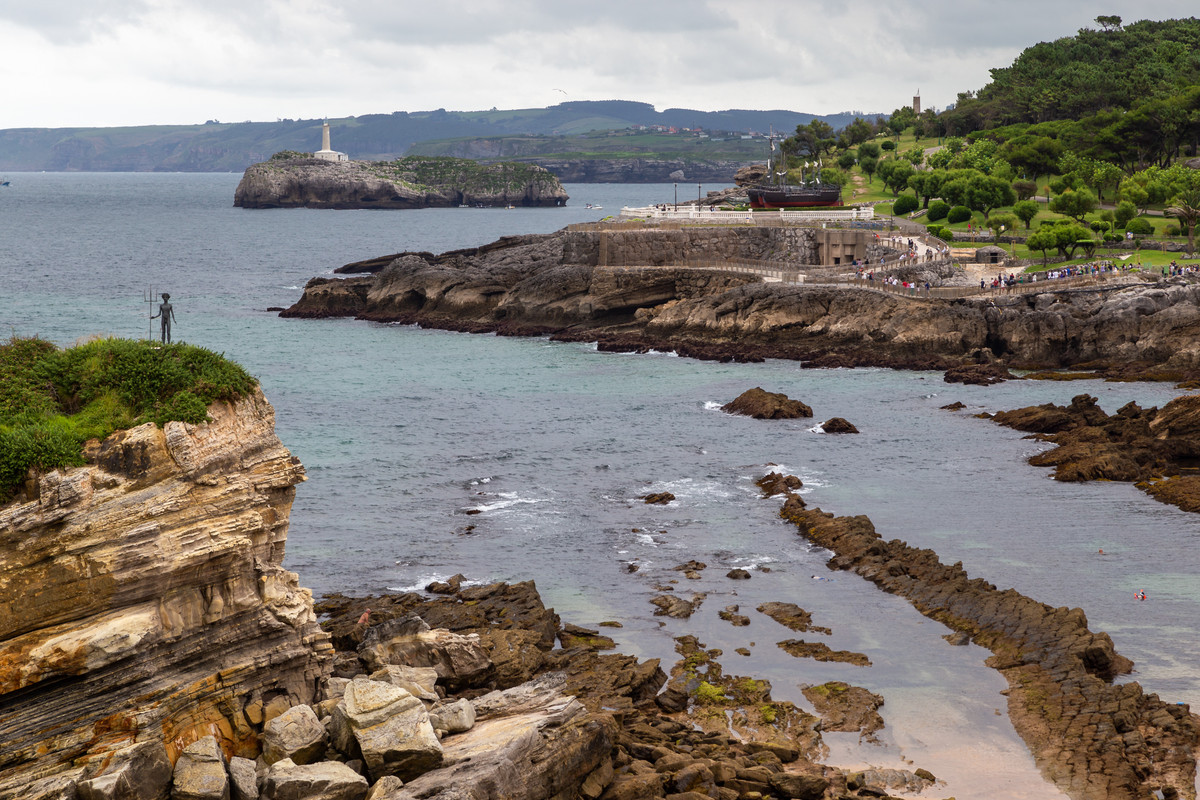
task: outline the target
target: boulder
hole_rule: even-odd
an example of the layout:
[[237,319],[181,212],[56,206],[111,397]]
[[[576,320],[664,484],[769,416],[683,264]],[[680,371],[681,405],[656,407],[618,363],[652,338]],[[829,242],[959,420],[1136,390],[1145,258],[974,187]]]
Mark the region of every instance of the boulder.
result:
[[404,689],[419,699],[435,702],[440,699],[435,688],[437,677],[437,670],[427,667],[416,667],[389,664],[371,674],[370,680],[386,682]]
[[758,606],[756,610],[768,616],[780,624],[794,631],[800,632],[813,631],[828,634],[832,633],[829,628],[811,625],[811,614],[793,603],[775,602],[767,602]]
[[394,776],[385,776],[372,785],[366,797],[366,800],[384,800],[403,787],[403,782],[398,778]]
[[175,764],[171,800],[230,800],[230,786],[223,753],[214,735],[197,740],[183,749]]
[[777,472],[771,472],[754,482],[762,491],[764,497],[770,497],[781,494],[789,494],[802,488],[802,481],[797,476],[789,475],[785,476]]
[[298,765],[318,762],[324,757],[326,748],[326,730],[311,707],[299,704],[267,722],[261,738],[264,758],[268,765],[288,757]]
[[820,775],[785,773],[773,774],[769,779],[769,785],[779,796],[796,800],[822,800],[829,785],[829,781]]
[[843,418],[835,417],[824,422],[821,427],[823,432],[829,434],[858,434],[859,430],[854,425]]
[[477,634],[462,635],[443,629],[432,629],[419,617],[410,615],[400,619],[388,621],[369,629],[358,649],[359,655],[372,673],[390,664],[433,668],[437,673],[438,681],[450,691],[456,691],[484,681],[491,669],[492,663]]
[[778,642],[777,646],[794,657],[801,658],[811,658],[818,661],[827,662],[832,661],[853,664],[859,666],[872,666],[869,658],[864,654],[852,651],[833,650],[823,643],[791,639]]
[[452,702],[436,706],[429,710],[429,720],[435,731],[443,731],[450,734],[461,733],[469,730],[474,726],[476,716],[473,704],[468,699],[459,699]]
[[970,385],[989,385],[1017,378],[1004,365],[988,363],[990,364],[966,364],[950,368],[945,371],[943,379],[945,383],[960,383]]
[[167,800],[172,773],[172,769],[165,746],[159,741],[146,741],[118,750],[91,764],[86,768],[77,786],[78,800]]
[[802,690],[806,698],[811,702],[822,719],[822,729],[828,731],[855,732],[868,741],[875,741],[874,733],[885,725],[878,711],[885,701],[882,697],[861,687],[852,686],[840,681],[831,681],[817,686],[805,686]]
[[739,606],[731,604],[717,614],[721,619],[729,622],[735,626],[748,626],[750,623],[750,619],[743,615],[738,614]]
[[235,756],[230,758],[228,765],[228,769],[230,780],[230,800],[258,800],[259,795],[255,762],[249,759]]
[[617,731],[613,718],[606,714],[589,714],[575,699],[554,693],[547,698],[544,686],[531,694],[539,694],[548,705],[516,715],[495,717],[479,722],[469,731],[447,739],[445,745],[445,766],[406,783],[402,789],[389,795],[388,800],[489,800],[509,797],[524,800],[548,800],[552,798],[578,797],[579,787],[610,757]]
[[751,578],[751,575],[746,569],[736,568],[729,571],[726,575],[727,578],[735,580],[747,580]]
[[394,775],[406,781],[440,765],[442,761],[442,750],[423,703],[404,689],[387,683],[369,680],[354,680],[347,688],[345,695],[332,715],[335,743],[347,742],[347,730],[357,746],[357,752],[341,751],[349,756],[361,755],[371,776],[376,779],[386,775]]
[[659,609],[654,612],[654,616],[668,616],[680,619],[687,619],[692,615],[706,597],[706,593],[694,593],[689,601],[675,595],[667,594],[659,595],[651,599],[651,603]]
[[813,414],[812,408],[799,401],[788,398],[785,394],[766,392],[760,386],[746,391],[730,402],[722,406],[721,410],[728,413],[748,416],[758,419],[784,419],[811,418]]
[[287,758],[272,765],[264,780],[262,796],[263,800],[365,800],[369,786],[366,778],[358,774],[345,765],[337,762],[322,762],[306,765],[296,765]]
[[670,492],[661,492],[657,493],[652,493],[639,497],[647,504],[651,504],[664,505],[668,504],[676,499],[675,495]]

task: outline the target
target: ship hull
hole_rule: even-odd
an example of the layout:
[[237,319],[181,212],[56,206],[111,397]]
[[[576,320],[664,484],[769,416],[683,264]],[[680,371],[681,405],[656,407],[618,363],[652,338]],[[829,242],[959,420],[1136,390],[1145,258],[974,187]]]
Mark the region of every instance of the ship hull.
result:
[[765,186],[753,187],[748,190],[748,197],[751,207],[775,209],[786,208],[827,207],[841,204],[841,186],[825,184],[818,186]]

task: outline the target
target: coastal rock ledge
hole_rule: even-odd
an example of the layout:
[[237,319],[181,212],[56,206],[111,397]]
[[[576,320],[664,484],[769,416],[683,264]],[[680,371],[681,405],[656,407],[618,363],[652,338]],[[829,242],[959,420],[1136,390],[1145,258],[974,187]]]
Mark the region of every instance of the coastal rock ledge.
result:
[[319,683],[329,674],[332,646],[315,619],[311,594],[281,565],[295,485],[305,479],[303,468],[274,434],[274,410],[257,389],[251,397],[208,407],[210,422],[199,425],[171,422],[161,429],[152,423],[118,432],[86,449],[87,466],[41,474],[0,510],[0,772],[0,797],[71,797],[104,778],[110,782],[129,760],[156,775],[169,767],[190,744],[212,736],[227,756],[256,757],[265,721],[295,705],[313,702]]
[[536,165],[507,162],[484,165],[465,159],[412,156],[389,162],[348,161],[334,162],[308,157],[304,154],[285,152],[247,168],[235,192],[234,206],[245,208],[314,208],[357,209],[372,208],[405,209],[469,206],[505,207],[510,206],[563,206],[569,198],[556,176]]

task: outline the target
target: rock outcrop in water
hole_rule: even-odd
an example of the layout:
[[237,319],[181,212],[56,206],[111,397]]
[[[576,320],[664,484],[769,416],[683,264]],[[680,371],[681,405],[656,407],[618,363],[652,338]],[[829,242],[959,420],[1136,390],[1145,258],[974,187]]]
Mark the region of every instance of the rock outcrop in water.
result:
[[312,701],[332,650],[313,613],[311,594],[281,565],[295,484],[304,480],[303,468],[274,435],[274,411],[260,393],[243,400],[210,406],[210,423],[194,426],[172,421],[161,430],[152,423],[114,434],[87,451],[88,465],[43,475],[0,511],[0,729],[0,797],[75,797],[74,785],[96,792],[125,773],[170,777],[171,764],[190,743],[212,735],[227,755],[256,756],[264,721],[289,707]]
[[885,591],[905,597],[922,613],[970,636],[971,640],[993,652],[987,663],[1002,673],[1008,682],[1008,708],[1015,727],[1028,745],[1044,775],[1077,800],[1129,800],[1153,796],[1157,789],[1183,798],[1195,798],[1196,752],[1200,742],[1200,718],[1183,705],[1167,704],[1135,683],[1113,685],[1114,676],[1131,671],[1132,663],[1115,652],[1108,634],[1090,632],[1082,609],[1052,608],[1012,590],[1002,590],[980,579],[970,579],[960,564],[945,566],[932,551],[915,548],[899,540],[884,541],[866,517],[837,517],[821,511],[785,505],[781,515],[798,526],[800,533],[815,544],[833,552],[830,568],[853,571]]
[[568,201],[568,196],[558,179],[537,165],[508,162],[486,165],[463,159],[410,156],[390,162],[347,161],[335,162],[312,158],[274,158],[248,167],[235,192],[234,206],[245,208],[320,208],[353,209],[377,208],[398,209],[469,206],[562,206]]
[[997,413],[993,418],[997,423],[1034,434],[1036,438],[1056,444],[1056,448],[1033,456],[1028,460],[1031,465],[1054,467],[1054,478],[1061,481],[1106,480],[1132,482],[1155,498],[1191,512],[1200,512],[1200,477],[1194,473],[1194,466],[1200,455],[1200,396],[1192,395],[1176,398],[1161,408],[1144,409],[1131,402],[1109,415],[1099,408],[1096,397],[1079,394],[1067,407],[1047,404]]
[[[788,252],[802,262],[822,246],[812,230],[769,228],[709,230],[565,231],[550,235],[512,237],[487,246],[435,256],[427,253],[400,254],[372,276],[337,281],[312,279],[298,302],[282,314],[299,317],[346,316],[456,330],[545,335],[562,340],[598,342],[602,350],[670,350],[699,358],[753,360],[769,357],[803,359],[810,366],[882,366],[933,369],[997,361],[1006,367],[1039,368],[1082,366],[1115,375],[1181,380],[1200,375],[1200,283],[1184,278],[1080,290],[1048,290],[1043,293],[927,302],[868,290],[764,282],[755,275],[685,264],[699,260],[771,259]],[[988,369],[988,381],[1003,375],[1002,370]]]

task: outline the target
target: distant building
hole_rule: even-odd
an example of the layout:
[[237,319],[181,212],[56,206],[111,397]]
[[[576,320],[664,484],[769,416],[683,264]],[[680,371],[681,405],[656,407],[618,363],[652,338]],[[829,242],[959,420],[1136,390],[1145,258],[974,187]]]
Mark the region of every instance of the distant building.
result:
[[920,115],[921,111],[921,102],[919,93],[916,95],[914,95],[913,100],[912,107],[915,114]]
[[330,129],[327,121],[323,124],[322,135],[322,149],[313,154],[314,158],[330,161],[343,162],[350,160],[346,153],[331,150],[330,135]]

